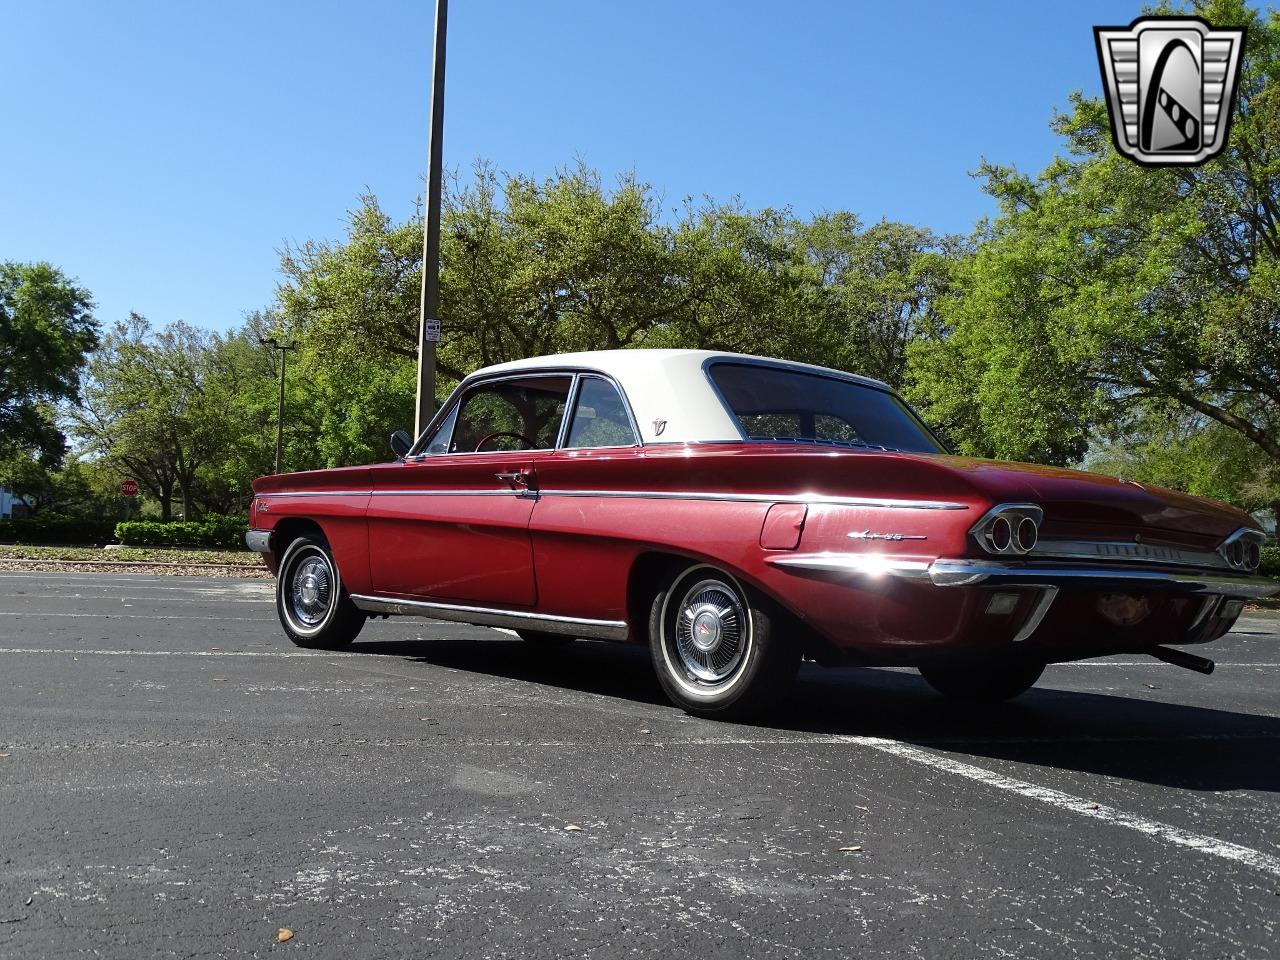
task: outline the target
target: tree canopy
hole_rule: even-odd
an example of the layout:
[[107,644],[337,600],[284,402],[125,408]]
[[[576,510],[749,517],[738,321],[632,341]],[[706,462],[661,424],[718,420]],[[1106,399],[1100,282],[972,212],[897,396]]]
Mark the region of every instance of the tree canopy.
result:
[[[907,344],[920,332],[949,282],[950,264],[964,244],[912,225],[884,222],[866,228],[851,212],[828,213],[805,219],[785,210],[749,211],[739,203],[687,202],[666,220],[654,190],[630,176],[609,189],[595,172],[578,165],[541,181],[519,175],[501,176],[482,164],[471,180],[447,190],[442,218],[440,375],[442,392],[477,367],[533,355],[645,346],[731,349],[855,369],[898,385],[904,376]],[[308,385],[309,430],[312,448],[327,465],[383,457],[389,428],[412,421],[422,242],[420,215],[396,222],[372,196],[363,196],[342,243],[307,243],[284,251],[278,300],[265,321],[301,343],[298,374]]]
[[81,370],[88,354],[97,344],[97,325],[91,313],[93,306],[90,294],[48,263],[27,264],[0,262],[0,457],[31,449],[44,462],[56,462],[63,454],[65,443],[51,409],[56,403],[78,399]]
[[975,252],[955,269],[953,287],[938,310],[939,327],[910,346],[910,395],[966,452],[1056,463],[1079,462],[1097,434],[1122,439],[1156,411],[1176,410],[1179,421],[1238,436],[1276,483],[1280,454],[1280,17],[1252,12],[1237,0],[1214,0],[1195,9],[1216,25],[1248,25],[1248,38],[1240,85],[1238,114],[1224,154],[1200,167],[1141,168],[1114,151],[1104,102],[1074,94],[1070,112],[1053,120],[1069,151],[1036,176],[987,162],[978,171],[1000,206],[999,218],[980,231]]
[[[1114,151],[1105,103],[1077,94],[1052,122],[1065,151],[1037,175],[985,161],[976,173],[999,210],[965,239],[890,220],[867,225],[853,212],[747,208],[741,201],[687,198],[673,206],[635,175],[608,184],[581,163],[544,178],[501,173],[485,163],[447,185],[442,214],[439,397],[479,366],[540,354],[627,347],[704,347],[788,358],[867,374],[900,388],[962,453],[1056,464],[1080,464],[1280,513],[1280,13],[1257,14],[1240,0],[1207,0],[1193,9],[1214,24],[1248,26],[1237,113],[1224,154],[1199,167],[1143,168]],[[98,336],[88,295],[47,264],[0,267],[0,457],[57,456],[68,416],[87,471],[135,478],[163,512],[236,509],[247,500],[251,478],[273,469],[278,358],[258,341],[269,334],[298,342],[285,388],[284,468],[303,469],[384,460],[389,431],[412,423],[422,269],[421,209],[397,218],[366,194],[351,212],[343,239],[290,246],[282,252],[275,300],[223,335],[173,322],[155,329],[136,315]],[[51,503],[84,489],[26,464],[9,470]],[[96,347],[79,400],[83,358]]]

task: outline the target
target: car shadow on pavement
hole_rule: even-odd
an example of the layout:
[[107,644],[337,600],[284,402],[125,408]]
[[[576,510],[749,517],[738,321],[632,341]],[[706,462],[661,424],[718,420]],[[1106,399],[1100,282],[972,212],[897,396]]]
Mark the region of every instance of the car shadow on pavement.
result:
[[[484,628],[467,627],[458,629],[460,635],[453,639],[381,642],[357,642],[349,648],[352,652],[399,656],[412,661],[497,677],[519,680],[588,693],[656,705],[669,705],[654,675],[646,649],[617,643],[580,641],[561,646],[534,646],[518,639],[492,639],[496,634]],[[464,630],[473,632],[475,637],[463,634]]]
[[[987,706],[954,703],[935,694],[914,671],[861,668],[822,668],[805,663],[793,694],[753,723],[734,725],[738,732],[864,736],[902,741],[949,753],[1058,768],[1178,788],[1204,791],[1242,789],[1280,793],[1280,717],[1148,699],[1151,692],[1136,681],[1131,695],[1055,690],[1052,677],[1012,702]],[[563,647],[537,648],[519,640],[484,639],[493,633],[471,627],[455,639],[355,643],[351,652],[398,656],[410,661],[665,707],[669,705],[655,678],[646,648],[601,642],[577,642]]]
[[1208,791],[1241,789],[1280,793],[1280,717],[1172,702],[1170,693],[1158,700],[1137,680],[1131,692],[1114,694],[1054,689],[1052,676],[1027,693],[1005,704],[979,705],[956,703],[936,695],[915,672],[849,668],[827,670],[805,669],[795,695],[770,718],[772,726],[791,730],[879,737],[911,743],[945,752],[1070,770],[1176,788]]

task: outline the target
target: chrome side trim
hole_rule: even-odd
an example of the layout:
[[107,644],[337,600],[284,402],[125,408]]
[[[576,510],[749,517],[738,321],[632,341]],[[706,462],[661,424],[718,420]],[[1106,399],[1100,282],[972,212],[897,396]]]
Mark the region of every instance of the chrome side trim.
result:
[[353,594],[350,599],[361,609],[373,613],[425,616],[441,620],[512,629],[525,628],[572,636],[617,640],[625,640],[629,634],[626,622],[597,620],[434,602],[395,599]]
[[1149,588],[1154,589],[1169,589],[1192,594],[1216,594],[1244,598],[1269,596],[1280,591],[1280,583],[1266,578],[1183,570],[1157,570],[1128,567],[1060,565],[1056,564],[1003,562],[961,559],[938,559],[928,566],[928,577],[935,585],[945,587],[967,586],[982,583],[997,585],[1013,584],[1041,586],[1054,585],[1063,587],[1073,585],[1087,587],[1115,586],[1121,589]]
[[439,496],[495,496],[528,498],[534,496],[538,491],[523,489],[503,489],[494,488],[490,489],[386,489],[373,491],[372,496],[377,497],[406,496],[412,497]]
[[595,490],[559,490],[542,488],[539,492],[543,496],[714,501],[825,504],[894,509],[964,510],[970,509],[966,504],[940,501],[829,496],[815,493],[722,493],[707,491],[617,491]]
[[1019,643],[1031,637],[1043,621],[1059,592],[1059,588],[1055,586],[1046,586],[1042,590],[1036,604],[1028,617],[1012,640],[1013,643]]
[[270,544],[272,531],[266,530],[249,529],[246,533],[245,540],[247,547],[251,550],[261,553],[265,553],[270,552],[271,548]]
[[913,579],[927,579],[929,574],[929,562],[909,560],[875,554],[819,553],[815,554],[785,554],[766,556],[766,562],[776,566],[809,570],[841,572],[876,579],[885,575]]
[[374,492],[370,490],[345,490],[323,491],[309,491],[278,492],[260,493],[254,495],[258,499],[305,497],[361,496],[369,496]]
[[570,389],[565,402],[565,408],[562,414],[553,449],[562,449],[566,440],[570,423],[575,413],[581,387],[582,373],[574,372],[571,379]]
[[[540,496],[635,499],[642,499],[821,504],[893,509],[968,510],[968,505],[953,502],[829,496],[813,493],[720,493],[708,491],[630,491],[547,489],[541,488],[535,492]],[[386,489],[367,491],[306,491],[257,494],[259,498],[346,496],[532,496],[534,491],[491,489]]]

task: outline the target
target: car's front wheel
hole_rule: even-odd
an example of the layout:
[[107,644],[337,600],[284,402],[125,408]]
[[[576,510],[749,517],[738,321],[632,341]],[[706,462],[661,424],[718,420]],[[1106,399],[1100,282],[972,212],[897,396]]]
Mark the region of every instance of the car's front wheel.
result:
[[730,574],[710,565],[698,564],[668,573],[652,601],[649,623],[651,656],[659,681],[672,701],[694,715],[717,718],[734,718],[756,714],[786,691],[794,680],[800,661],[799,645],[781,629],[785,615],[762,597],[746,589]]
[[1020,659],[1002,660],[981,658],[972,660],[954,661],[923,665],[919,669],[927,683],[937,691],[950,699],[980,703],[994,703],[1010,699],[1027,691],[1038,681],[1046,665],[1040,662]]
[[366,615],[356,607],[343,587],[337,566],[327,545],[321,537],[308,535],[293,540],[282,557],[277,578],[276,593],[277,612],[286,633],[296,645],[308,648],[335,649],[345,646],[354,640],[365,623]]

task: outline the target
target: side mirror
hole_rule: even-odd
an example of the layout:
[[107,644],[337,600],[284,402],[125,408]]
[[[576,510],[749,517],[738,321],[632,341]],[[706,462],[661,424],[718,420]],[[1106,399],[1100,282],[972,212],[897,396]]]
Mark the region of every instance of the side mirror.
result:
[[397,430],[390,435],[390,444],[393,451],[398,459],[403,459],[408,453],[412,446],[412,441],[409,435],[403,430]]

